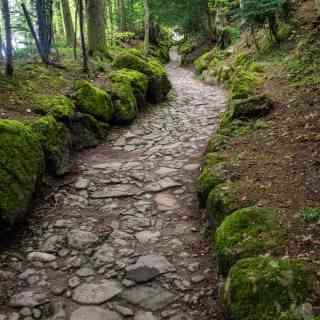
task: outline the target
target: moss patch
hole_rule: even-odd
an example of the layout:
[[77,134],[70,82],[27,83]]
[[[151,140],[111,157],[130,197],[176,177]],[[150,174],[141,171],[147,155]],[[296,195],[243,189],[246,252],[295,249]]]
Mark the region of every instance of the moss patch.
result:
[[266,253],[268,250],[272,250],[280,241],[280,234],[279,215],[277,210],[262,208],[253,207],[241,209],[226,217],[216,233],[215,244],[216,250],[219,260],[219,265],[221,273],[227,273],[230,267],[240,259]]
[[30,127],[26,126],[19,122],[7,120],[1,120],[0,123],[0,210],[0,225],[13,225],[16,220],[25,213],[30,205],[33,195],[36,189],[36,184],[43,172],[44,162],[44,155],[39,140]]
[[51,174],[59,176],[63,175],[70,172],[70,159],[71,139],[70,134],[67,128],[61,123],[57,122],[53,116],[49,115],[50,116],[43,117],[39,119],[32,124],[32,129],[38,136],[44,151],[46,160],[46,170]]
[[137,100],[139,106],[143,106],[146,96],[148,88],[148,81],[149,83],[147,76],[142,73],[138,71],[127,69],[119,69],[121,70],[114,71],[109,75],[109,79],[113,82],[118,83],[124,83],[131,86],[133,90],[133,92]]
[[113,68],[118,69],[130,69],[138,71],[147,75],[151,75],[152,73],[147,61],[144,58],[129,52],[123,52],[116,56],[112,64]]
[[[285,260],[276,260],[266,257],[255,257],[241,260],[231,269],[224,288],[223,301],[229,311],[231,318],[235,320],[270,320],[281,319],[281,315],[287,312],[292,308],[296,308],[308,302],[312,299],[314,277],[312,272],[306,268],[302,262]],[[288,318],[292,320],[295,318]]]
[[137,108],[137,102],[132,88],[129,84],[125,83],[118,82],[112,84],[112,93],[114,97],[114,108],[115,106],[113,121],[117,124],[128,124],[132,122],[137,116],[138,111]]
[[75,101],[76,105],[81,112],[89,114],[100,120],[105,122],[109,122],[112,118],[113,114],[113,107],[111,97],[104,91],[94,86],[86,81],[77,81],[75,85],[76,92],[75,93]]
[[39,105],[38,112],[46,115],[47,114],[54,116],[57,119],[62,121],[71,119],[74,115],[75,111],[75,106],[71,99],[68,98],[64,96],[41,96],[37,98]]
[[217,134],[213,136],[209,141],[207,149],[207,152],[219,152],[233,148],[232,147],[230,137],[224,135],[218,134]]
[[235,211],[244,207],[248,206],[248,201],[240,199],[238,191],[239,185],[234,182],[229,181],[222,184],[217,185],[209,194],[207,199],[206,206],[209,217],[210,223],[216,227],[220,226],[226,217]]

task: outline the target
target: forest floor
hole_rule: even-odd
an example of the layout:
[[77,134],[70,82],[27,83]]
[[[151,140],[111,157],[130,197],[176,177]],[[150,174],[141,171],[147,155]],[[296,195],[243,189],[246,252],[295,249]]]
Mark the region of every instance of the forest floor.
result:
[[113,128],[104,144],[95,149],[84,152],[75,157],[75,173],[52,184],[52,192],[39,200],[29,219],[29,224],[20,229],[13,240],[1,244],[0,266],[1,294],[0,319],[18,319],[18,312],[23,319],[52,319],[92,320],[132,318],[139,320],[167,319],[176,320],[200,319],[205,320],[222,318],[217,304],[219,281],[215,268],[214,258],[210,253],[210,244],[205,236],[206,217],[199,211],[196,190],[196,181],[199,174],[201,160],[209,138],[217,127],[219,115],[226,108],[227,98],[225,91],[206,85],[195,79],[192,71],[180,68],[177,55],[173,55],[168,71],[174,89],[168,102],[146,109],[132,126],[125,128]]

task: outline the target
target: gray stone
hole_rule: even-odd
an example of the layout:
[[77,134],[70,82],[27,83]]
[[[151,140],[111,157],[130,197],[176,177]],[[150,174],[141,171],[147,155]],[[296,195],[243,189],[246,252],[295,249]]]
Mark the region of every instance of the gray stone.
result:
[[103,191],[99,191],[95,192],[91,195],[91,198],[96,199],[114,198],[129,197],[142,194],[144,192],[138,188],[134,185],[128,184],[119,184],[117,185],[111,185],[105,188],[104,189]]
[[17,294],[11,297],[9,304],[12,307],[35,307],[44,304],[48,302],[48,295],[45,293],[37,291],[26,291]]
[[159,318],[154,315],[154,314],[150,312],[138,311],[134,318],[134,320],[158,320]]
[[52,253],[58,252],[62,245],[64,241],[64,237],[59,235],[53,235],[45,240],[41,247],[41,250],[45,252]]
[[147,310],[156,311],[161,309],[173,303],[178,297],[168,291],[167,291],[160,287],[137,286],[127,290],[122,294],[122,298],[133,305],[137,305]]
[[175,267],[171,264],[168,261],[165,257],[161,256],[151,255],[143,256],[138,259],[137,263],[126,268],[127,274],[126,278],[133,281],[138,282],[144,282],[148,281],[161,274],[175,271]]
[[109,310],[98,307],[91,306],[89,307],[81,307],[72,313],[70,320],[121,320],[121,317],[116,313]]
[[134,313],[130,308],[124,307],[118,304],[114,304],[113,306],[114,310],[115,310],[122,315],[126,317],[131,316],[135,315],[134,314]]
[[53,315],[49,320],[66,320],[67,318],[66,312],[65,309],[65,304],[62,302],[53,302],[51,305],[51,307]]
[[76,189],[81,190],[86,189],[88,186],[90,182],[89,180],[81,177],[79,177],[74,186],[75,186]]
[[69,246],[75,249],[83,250],[88,248],[95,244],[98,240],[98,236],[91,232],[80,230],[72,230],[68,235],[68,242]]
[[41,262],[45,263],[54,261],[55,259],[56,261],[56,257],[55,255],[42,252],[30,252],[27,257],[28,261],[35,262]]
[[92,259],[96,267],[100,267],[106,264],[113,264],[115,260],[114,257],[114,250],[109,244],[105,244],[98,248],[98,249],[93,256]]
[[82,268],[78,270],[77,270],[76,274],[81,277],[86,277],[93,276],[95,273],[93,269],[89,268]]
[[176,172],[177,172],[177,170],[172,168],[165,167],[161,167],[156,171],[155,172],[156,174],[161,176],[166,175],[170,175]]
[[161,234],[159,231],[155,232],[150,231],[146,230],[147,231],[142,231],[138,233],[135,234],[135,236],[139,242],[143,244],[152,243],[156,243],[159,239]]
[[180,313],[181,314],[178,314],[170,318],[169,320],[192,320],[192,319],[189,315]]
[[156,195],[155,200],[158,205],[158,206],[162,206],[167,208],[169,209],[173,209],[178,207],[178,204],[176,199],[172,194],[168,193],[160,193]]
[[97,304],[101,304],[109,300],[118,295],[123,291],[119,283],[114,281],[105,280],[97,284],[95,283],[87,284],[83,284],[78,287],[74,290],[73,297],[72,295],[73,300],[79,303],[92,305]]
[[68,282],[68,284],[70,288],[74,288],[80,285],[81,281],[80,280],[77,276],[73,276],[75,277],[70,278]]

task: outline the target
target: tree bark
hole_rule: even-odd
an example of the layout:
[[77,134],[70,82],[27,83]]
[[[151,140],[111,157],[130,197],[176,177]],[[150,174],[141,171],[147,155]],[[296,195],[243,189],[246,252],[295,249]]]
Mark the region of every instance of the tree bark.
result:
[[144,11],[145,29],[144,48],[144,52],[145,56],[147,56],[149,52],[150,42],[150,13],[149,4],[149,0],[144,0]]
[[78,0],[79,12],[80,33],[81,39],[81,43],[83,59],[83,71],[87,73],[89,71],[88,62],[88,57],[85,40],[84,29],[84,19],[83,0]]
[[106,32],[105,9],[105,0],[88,0],[87,3],[88,28],[88,37],[89,55],[92,56],[100,52],[102,53],[105,52],[107,44],[106,41]]
[[3,60],[4,56],[3,55],[3,51],[2,51],[4,47],[3,46],[2,33],[1,24],[0,27],[0,60]]
[[72,18],[70,10],[69,0],[61,0],[61,4],[62,8],[64,25],[65,29],[66,35],[67,44],[71,47],[73,45],[74,37],[74,30]]
[[12,36],[11,23],[9,5],[8,0],[2,0],[2,10],[3,18],[5,26],[6,49],[6,75],[10,77],[13,75],[13,67],[12,46]]
[[124,0],[118,0],[119,6],[120,25],[120,30],[121,32],[125,32],[128,31],[127,24],[126,8],[125,5]]

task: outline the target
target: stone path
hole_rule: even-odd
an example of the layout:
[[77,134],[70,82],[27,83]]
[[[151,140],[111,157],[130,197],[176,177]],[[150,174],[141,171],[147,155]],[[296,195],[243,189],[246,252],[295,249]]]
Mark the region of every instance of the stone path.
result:
[[194,78],[192,72],[178,67],[178,56],[174,53],[168,71],[175,89],[169,102],[147,109],[131,127],[113,129],[104,145],[81,154],[76,161],[80,172],[71,183],[69,177],[57,183],[54,201],[44,201],[34,210],[28,230],[19,241],[0,254],[0,282],[1,300],[6,302],[0,309],[0,320],[30,319],[73,320],[118,320],[122,319],[147,320],[165,319],[174,320],[197,320],[220,319],[216,303],[218,282],[212,257],[209,253],[209,244],[202,235],[204,222],[198,209],[195,187],[202,155],[209,137],[217,126],[219,113],[225,108],[226,100],[225,93],[219,89],[207,86]]

